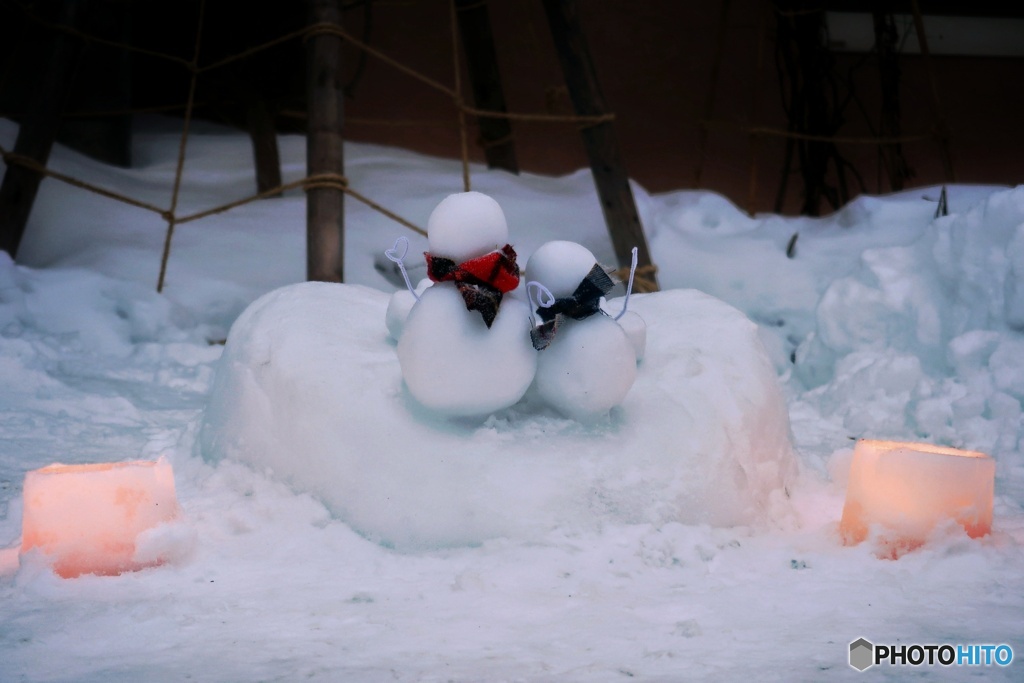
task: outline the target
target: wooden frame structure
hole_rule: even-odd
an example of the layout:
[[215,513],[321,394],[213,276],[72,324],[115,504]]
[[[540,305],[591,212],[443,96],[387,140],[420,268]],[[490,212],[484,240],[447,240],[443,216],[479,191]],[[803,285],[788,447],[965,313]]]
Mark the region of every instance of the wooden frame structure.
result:
[[[346,41],[411,72],[345,33],[342,27],[342,0],[307,0],[308,27],[238,55],[202,66],[198,62],[205,4],[200,0],[199,25],[192,61],[170,57],[190,70],[191,82],[171,209],[157,207],[78,181],[79,186],[159,213],[169,222],[157,291],[162,291],[174,226],[260,198],[275,196],[290,187],[301,186],[307,191],[307,279],[340,282],[344,280],[344,194],[351,194],[405,224],[410,224],[350,190],[344,175],[343,143],[345,86],[342,73],[342,46]],[[197,75],[284,40],[301,36],[306,40],[307,176],[303,181],[282,186],[266,168],[268,158],[272,163],[276,150],[260,145],[268,139],[267,120],[247,121],[254,148],[258,195],[183,218],[175,213]],[[610,238],[620,267],[629,267],[634,247],[647,289],[657,289],[653,266],[614,129],[580,22],[575,0],[541,0],[575,112],[575,117],[538,117],[578,122]],[[46,169],[49,152],[57,135],[69,87],[85,35],[75,24],[90,2],[73,0],[61,3],[62,14],[52,26],[55,41],[44,81],[20,130],[14,153],[4,153],[9,167],[0,190],[0,248],[16,257],[38,187],[44,175],[61,176]],[[506,109],[485,0],[451,0],[456,76],[455,90],[421,78],[453,96],[458,107],[463,141],[464,185],[469,186],[464,123],[466,112],[478,117],[484,150],[490,166],[518,172],[509,115]],[[459,86],[456,32],[460,32],[476,108],[463,106]],[[259,108],[247,99],[247,111]]]

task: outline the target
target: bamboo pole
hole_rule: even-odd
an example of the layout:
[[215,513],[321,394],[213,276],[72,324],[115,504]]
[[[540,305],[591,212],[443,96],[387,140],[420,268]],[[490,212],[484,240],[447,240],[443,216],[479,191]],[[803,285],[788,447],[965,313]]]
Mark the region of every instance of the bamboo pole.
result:
[[937,80],[931,59],[921,11],[917,0],[911,0],[911,4],[914,22],[922,58],[928,75],[933,106],[937,120],[936,125],[936,135],[940,150],[940,155],[944,170],[945,180],[952,184],[956,179],[950,146],[950,133],[941,102]]
[[[649,271],[652,264],[647,242],[638,214],[624,163],[621,157],[612,122],[602,122],[582,127],[581,132],[607,226],[620,267],[628,267],[631,262],[633,246],[637,248],[637,266]],[[575,0],[542,0],[569,92],[576,114],[582,116],[597,116],[606,114],[608,109],[605,102],[585,37],[580,26]],[[652,271],[646,278],[650,280],[652,287],[658,287]]]
[[[319,183],[307,189],[307,280],[341,282],[344,278],[344,241],[343,138],[344,86],[342,70],[342,40],[338,34],[322,31],[310,35],[307,45],[307,176],[337,177],[337,183]],[[341,25],[341,11],[337,0],[309,0],[312,24]]]
[[[721,4],[717,32],[715,53],[710,74],[710,84],[705,101],[703,121],[712,119],[716,97],[728,26],[729,13],[731,8],[731,0],[721,0]],[[694,189],[700,189],[701,185],[708,138],[708,130],[706,126],[702,125],[699,130],[697,157],[697,162],[694,174]],[[756,79],[753,86],[756,87]]]
[[[486,0],[455,0],[458,17],[459,32],[466,59],[471,89],[476,109],[507,113],[507,109]],[[488,167],[502,169],[518,175],[519,168],[512,136],[511,124],[508,118],[479,115],[480,142],[483,148]]]
[[244,103],[247,128],[251,140],[255,168],[257,192],[264,193],[282,184],[281,165],[273,110],[260,95],[256,95]]
[[[22,119],[13,153],[30,159],[45,167],[61,124],[61,119],[84,46],[79,38],[58,32],[53,34],[52,48],[27,116]],[[15,259],[28,222],[43,175],[39,172],[22,164],[8,164],[0,190],[0,248]],[[87,2],[66,2],[62,4],[59,22],[73,27],[84,14]]]

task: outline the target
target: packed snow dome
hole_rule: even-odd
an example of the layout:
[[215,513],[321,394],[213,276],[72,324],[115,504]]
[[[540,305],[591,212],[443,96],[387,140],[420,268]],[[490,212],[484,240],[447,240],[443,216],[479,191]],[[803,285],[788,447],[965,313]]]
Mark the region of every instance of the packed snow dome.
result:
[[[767,524],[773,503],[779,507],[795,470],[784,398],[753,323],[723,303],[693,291],[674,291],[636,297],[635,307],[651,322],[650,347],[636,382],[621,409],[595,422],[581,423],[551,411],[538,396],[474,421],[448,421],[420,406],[404,389],[394,345],[387,342],[383,321],[387,296],[364,287],[311,283],[278,289],[255,302],[233,325],[203,421],[200,444],[206,458],[235,458],[277,475],[299,490],[314,492],[334,513],[370,538],[409,550],[481,542],[497,536],[535,541],[556,528],[580,533],[611,523]],[[624,340],[630,363],[635,363],[632,347]]]

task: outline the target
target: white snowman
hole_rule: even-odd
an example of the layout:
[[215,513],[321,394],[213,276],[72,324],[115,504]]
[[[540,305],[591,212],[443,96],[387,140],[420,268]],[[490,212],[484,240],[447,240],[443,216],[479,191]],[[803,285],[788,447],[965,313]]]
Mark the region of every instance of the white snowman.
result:
[[405,383],[411,395],[428,410],[446,417],[483,416],[517,403],[533,382],[538,357],[530,341],[531,313],[527,302],[509,294],[519,285],[519,270],[512,247],[508,243],[508,230],[504,213],[494,199],[477,191],[450,195],[435,208],[428,221],[428,276],[435,283],[420,292],[400,330],[397,353]]
[[618,321],[601,310],[601,300],[613,286],[613,282],[589,250],[577,243],[565,241],[551,241],[538,248],[529,259],[526,268],[529,292],[539,294],[537,313],[543,323],[532,332],[533,344],[538,350],[538,363],[534,385],[536,393],[548,404],[566,416],[585,421],[600,417],[622,402],[635,381],[638,359],[642,354],[646,336],[646,327],[638,315],[629,322],[635,332],[633,340]]

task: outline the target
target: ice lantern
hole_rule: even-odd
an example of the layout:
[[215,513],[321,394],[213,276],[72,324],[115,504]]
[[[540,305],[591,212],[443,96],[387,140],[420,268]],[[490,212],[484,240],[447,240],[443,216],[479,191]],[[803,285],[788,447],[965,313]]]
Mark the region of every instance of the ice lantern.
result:
[[144,461],[75,465],[55,464],[26,473],[23,492],[24,504],[21,554],[36,548],[52,559],[55,572],[66,579],[87,573],[113,575],[161,564],[161,559],[140,562],[135,559],[136,539],[142,532],[179,517],[180,508],[176,500],[172,468],[162,457],[157,461]]
[[953,519],[963,527],[971,538],[989,534],[992,518],[995,462],[984,453],[926,444],[867,440],[858,440],[854,451],[840,529],[844,542],[850,546],[867,539],[869,527],[880,526],[880,539],[891,549],[893,556],[922,544],[931,530],[942,520]]

